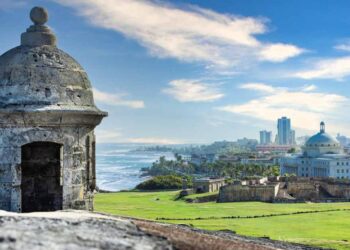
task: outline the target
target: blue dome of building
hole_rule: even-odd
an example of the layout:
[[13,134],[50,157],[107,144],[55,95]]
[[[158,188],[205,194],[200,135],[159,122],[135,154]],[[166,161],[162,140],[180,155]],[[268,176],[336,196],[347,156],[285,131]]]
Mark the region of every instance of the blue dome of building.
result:
[[320,127],[320,132],[314,135],[307,140],[306,145],[307,146],[335,146],[339,145],[339,142],[334,138],[332,136],[325,132],[325,123],[323,122],[321,122]]

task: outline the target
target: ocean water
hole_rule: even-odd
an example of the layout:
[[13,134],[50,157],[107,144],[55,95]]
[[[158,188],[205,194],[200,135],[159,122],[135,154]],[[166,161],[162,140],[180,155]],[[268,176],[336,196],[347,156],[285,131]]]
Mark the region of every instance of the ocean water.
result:
[[97,184],[100,189],[112,191],[126,190],[131,189],[141,182],[147,179],[147,177],[141,177],[141,168],[150,167],[154,161],[158,160],[160,156],[164,156],[168,159],[174,159],[172,152],[157,152],[135,151],[139,148],[145,146],[151,146],[146,144],[97,144],[96,153],[96,162]]

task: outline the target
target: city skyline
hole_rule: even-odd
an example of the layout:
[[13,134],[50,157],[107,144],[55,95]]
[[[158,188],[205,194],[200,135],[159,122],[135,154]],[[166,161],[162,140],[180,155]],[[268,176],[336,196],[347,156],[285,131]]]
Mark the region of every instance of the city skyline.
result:
[[[19,33],[26,30],[29,21],[23,18],[34,5],[46,6],[50,13],[49,25],[57,34],[59,46],[77,59],[88,73],[93,84],[96,104],[111,114],[97,131],[98,142],[121,142],[166,144],[171,143],[208,143],[221,140],[234,140],[245,137],[259,139],[258,131],[268,128],[275,133],[275,123],[278,118],[284,116],[291,118],[297,135],[312,135],[320,121],[326,121],[331,134],[350,134],[349,126],[350,118],[343,115],[350,104],[349,69],[350,34],[347,10],[350,6],[349,1],[337,1],[337,6],[326,0],[315,10],[313,3],[302,1],[285,2],[277,1],[200,1],[196,0],[184,1],[136,1],[108,0],[104,1],[82,0],[39,0],[17,1],[3,0],[0,4],[0,30],[4,35],[0,42],[0,54],[19,44]],[[289,16],[297,16],[297,18],[285,18]]]
[[272,131],[263,130],[259,131],[260,137],[260,144],[263,145],[273,144],[282,145],[296,145],[296,136],[295,131],[292,127],[292,123],[291,119],[285,116],[281,116],[283,117],[277,119],[277,131],[275,136],[275,140],[272,140]]
[[264,130],[260,131],[260,144],[271,144],[272,142],[272,131],[271,131]]

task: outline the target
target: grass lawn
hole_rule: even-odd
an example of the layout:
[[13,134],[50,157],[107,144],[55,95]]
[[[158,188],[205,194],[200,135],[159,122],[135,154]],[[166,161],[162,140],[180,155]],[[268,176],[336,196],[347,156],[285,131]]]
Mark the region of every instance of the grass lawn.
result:
[[95,200],[95,210],[99,212],[109,213],[111,214],[156,220],[156,218],[172,218],[173,220],[165,221],[169,223],[190,224],[196,227],[209,230],[213,230],[228,229],[236,231],[238,234],[256,236],[268,236],[273,239],[282,240],[339,249],[350,249],[350,211],[342,211],[315,213],[246,219],[214,219],[192,220],[176,220],[182,218],[189,218],[194,219],[198,217],[207,218],[211,217],[240,216],[247,216],[264,215],[305,211],[340,209],[350,209],[350,203],[318,203],[276,204],[256,202],[218,203],[213,202],[203,203],[187,203],[182,200],[174,201],[178,192],[172,191],[166,192],[126,192],[97,194]]

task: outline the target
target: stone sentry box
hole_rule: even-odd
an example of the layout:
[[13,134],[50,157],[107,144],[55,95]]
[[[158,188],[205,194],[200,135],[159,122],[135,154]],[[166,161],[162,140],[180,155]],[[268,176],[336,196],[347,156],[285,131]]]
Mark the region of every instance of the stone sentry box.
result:
[[31,10],[30,16],[33,23],[21,37],[21,45],[12,49],[0,56],[0,210],[19,212],[46,211],[65,209],[93,209],[93,193],[96,184],[95,167],[95,142],[94,129],[108,113],[99,110],[94,104],[92,88],[86,73],[80,65],[70,56],[56,47],[56,37],[45,24],[49,18],[46,10],[40,7],[36,7]]

